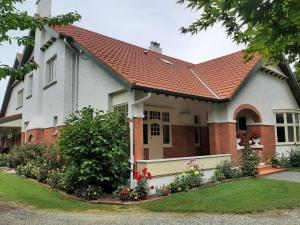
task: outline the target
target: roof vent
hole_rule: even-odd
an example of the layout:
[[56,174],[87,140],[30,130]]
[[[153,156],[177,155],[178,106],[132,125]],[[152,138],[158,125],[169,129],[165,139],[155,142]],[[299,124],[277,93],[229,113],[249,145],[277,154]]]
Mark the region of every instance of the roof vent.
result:
[[151,41],[151,46],[150,44],[149,50],[162,54],[162,48],[160,47],[160,43],[159,43],[155,41]]
[[160,59],[161,61],[169,65],[173,66],[173,63],[165,59]]

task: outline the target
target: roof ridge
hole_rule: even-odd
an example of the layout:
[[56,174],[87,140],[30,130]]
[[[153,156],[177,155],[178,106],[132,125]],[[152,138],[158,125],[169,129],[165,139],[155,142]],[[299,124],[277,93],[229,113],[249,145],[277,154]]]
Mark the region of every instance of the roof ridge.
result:
[[241,53],[243,53],[244,50],[238,50],[240,51],[236,51],[232,53],[228,54],[215,58],[202,62],[201,62],[197,64],[194,65],[197,66],[203,64],[208,63],[212,61],[219,60],[224,58],[229,57],[236,54]]
[[106,35],[89,30],[85,28],[83,28],[79,26],[72,25],[68,25],[66,26],[60,26],[63,27],[72,27],[83,30],[84,31],[89,32],[94,34],[104,36],[102,37],[108,38],[112,40],[121,42],[125,44],[129,45],[145,50],[147,50],[152,53],[156,55],[164,57],[168,57],[168,58],[183,62],[183,63],[187,63],[191,65],[197,65],[197,64],[186,61],[182,59],[177,58],[164,54],[153,51],[148,49],[149,48],[142,47],[132,43],[129,43],[125,41]]

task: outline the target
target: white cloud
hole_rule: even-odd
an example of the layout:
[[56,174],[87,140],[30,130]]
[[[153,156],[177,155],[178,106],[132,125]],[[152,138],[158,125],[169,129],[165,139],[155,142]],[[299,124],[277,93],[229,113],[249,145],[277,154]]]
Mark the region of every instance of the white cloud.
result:
[[[75,24],[84,28],[143,47],[147,48],[152,40],[160,42],[165,54],[191,62],[198,63],[230,53],[241,49],[230,40],[219,25],[205,32],[201,32],[195,36],[181,34],[179,30],[182,26],[188,25],[194,21],[199,13],[192,12],[181,5],[177,5],[175,0],[154,0],[150,1],[146,0],[84,0],[71,0],[65,1],[57,0],[53,0],[53,15],[65,13],[72,11],[78,11],[82,16],[82,20]],[[5,45],[0,47],[0,61],[12,65],[16,52],[23,51],[15,45],[11,46]],[[27,11],[32,14],[35,12],[35,4],[36,0],[28,0],[19,8]],[[5,89],[6,81],[0,81],[0,105],[2,100]]]

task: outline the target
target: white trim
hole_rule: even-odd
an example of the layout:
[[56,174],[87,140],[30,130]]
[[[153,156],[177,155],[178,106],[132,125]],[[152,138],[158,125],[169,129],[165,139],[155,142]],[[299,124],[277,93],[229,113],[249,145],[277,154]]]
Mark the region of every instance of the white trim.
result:
[[218,99],[220,99],[220,98],[207,84],[203,81],[202,80],[191,68],[190,70],[195,76],[208,90],[210,92]]
[[173,161],[184,160],[200,159],[207,158],[214,158],[227,156],[231,156],[231,154],[218,154],[220,155],[215,155],[199,156],[188,157],[176,158],[161,159],[149,160],[137,160],[136,162],[142,163],[146,163],[161,162]]

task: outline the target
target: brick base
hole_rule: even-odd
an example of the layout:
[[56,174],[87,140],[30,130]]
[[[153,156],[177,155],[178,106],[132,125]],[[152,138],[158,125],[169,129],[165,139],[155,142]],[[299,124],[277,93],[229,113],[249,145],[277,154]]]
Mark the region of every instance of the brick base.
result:
[[59,127],[58,130],[57,134],[54,134],[53,132],[53,128],[39,129],[35,129],[27,131],[22,133],[22,144],[26,143],[29,144],[48,144],[46,145],[56,144],[59,138],[60,132],[63,128],[64,127]]
[[252,125],[254,126],[249,126],[249,133],[254,132],[254,131],[260,134],[261,138],[261,143],[264,147],[261,151],[261,160],[262,162],[266,162],[272,157],[276,155],[276,150],[275,146],[276,142],[275,135],[275,130],[274,126],[258,125]]

